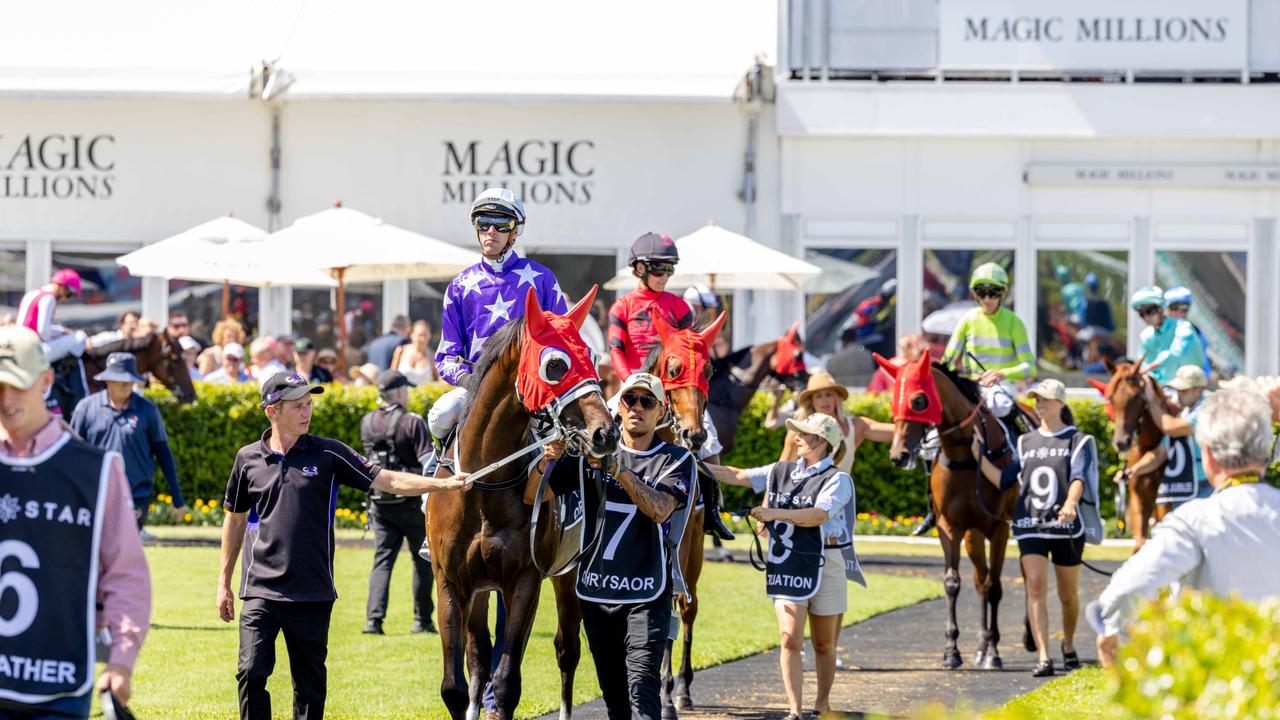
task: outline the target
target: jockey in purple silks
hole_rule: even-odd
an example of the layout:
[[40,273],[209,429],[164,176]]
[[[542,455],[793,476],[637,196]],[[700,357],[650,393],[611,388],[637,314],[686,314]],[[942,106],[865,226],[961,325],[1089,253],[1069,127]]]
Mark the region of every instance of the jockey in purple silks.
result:
[[440,377],[456,387],[438,399],[429,412],[428,422],[431,434],[443,440],[455,427],[466,396],[465,380],[482,352],[485,341],[504,325],[524,315],[526,286],[534,288],[541,307],[558,314],[567,312],[566,299],[551,271],[543,265],[519,256],[513,249],[517,237],[522,234],[526,218],[523,203],[513,192],[504,188],[489,188],[477,197],[471,209],[471,219],[484,257],[481,262],[465,270],[449,284],[443,300],[442,337],[435,356],[435,366]]

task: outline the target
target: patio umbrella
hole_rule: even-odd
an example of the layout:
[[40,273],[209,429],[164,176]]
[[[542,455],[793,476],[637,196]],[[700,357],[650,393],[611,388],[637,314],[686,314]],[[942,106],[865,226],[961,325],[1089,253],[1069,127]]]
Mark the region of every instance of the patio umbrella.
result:
[[219,283],[223,284],[223,317],[228,313],[229,289],[231,284],[257,287],[286,287],[299,286],[332,287],[338,284],[326,273],[297,263],[296,258],[278,253],[266,246],[267,231],[227,215],[205,223],[117,258],[116,262],[134,275]]
[[[675,241],[681,259],[669,283],[669,288],[683,288],[697,284],[709,285],[713,291],[744,289],[773,290],[797,290],[822,273],[821,268],[711,223]],[[629,267],[623,267],[604,287],[615,290],[628,287],[636,282]]]
[[[394,279],[438,280],[451,278],[482,259],[477,252],[388,224],[380,219],[343,206],[338,202],[334,207],[298,219],[289,227],[271,234],[266,241],[267,247],[294,257],[296,262],[327,272],[337,281],[337,316],[340,348],[346,348],[345,283],[377,282]],[[345,352],[339,352],[340,369],[345,366]]]
[[955,328],[963,317],[978,305],[973,301],[961,301],[947,306],[932,313],[923,320],[921,326],[923,331],[929,333],[949,336],[953,334]]

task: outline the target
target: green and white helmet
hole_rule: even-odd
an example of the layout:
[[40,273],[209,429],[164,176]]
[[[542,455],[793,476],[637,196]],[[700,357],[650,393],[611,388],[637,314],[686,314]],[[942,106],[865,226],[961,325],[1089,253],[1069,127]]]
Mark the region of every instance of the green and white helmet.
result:
[[971,290],[983,285],[991,285],[1007,290],[1009,285],[1009,279],[1007,271],[997,263],[991,262],[980,265],[975,269],[968,284]]
[[1135,310],[1145,306],[1155,305],[1161,308],[1165,307],[1164,291],[1160,287],[1152,285],[1141,287],[1132,294],[1130,300],[1130,307]]

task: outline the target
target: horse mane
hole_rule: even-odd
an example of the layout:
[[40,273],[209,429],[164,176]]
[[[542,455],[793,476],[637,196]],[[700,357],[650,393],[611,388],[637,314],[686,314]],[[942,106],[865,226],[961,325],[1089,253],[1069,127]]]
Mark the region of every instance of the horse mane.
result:
[[88,348],[85,353],[93,357],[104,357],[114,352],[134,352],[148,348],[154,343],[157,336],[155,333],[139,338],[126,338],[113,341],[104,345]]
[[943,373],[956,387],[961,393],[965,397],[972,402],[977,403],[982,403],[981,390],[977,382],[973,380],[962,376],[955,370],[935,361],[932,366]]
[[506,324],[486,340],[480,356],[474,364],[465,386],[468,392],[460,417],[467,418],[476,400],[478,389],[485,376],[500,359],[519,350],[521,343],[522,332],[525,326],[525,319],[521,317]]
[[658,360],[663,348],[662,344],[658,343],[653,346],[646,355],[636,370],[636,372],[642,372],[652,374],[657,365]]

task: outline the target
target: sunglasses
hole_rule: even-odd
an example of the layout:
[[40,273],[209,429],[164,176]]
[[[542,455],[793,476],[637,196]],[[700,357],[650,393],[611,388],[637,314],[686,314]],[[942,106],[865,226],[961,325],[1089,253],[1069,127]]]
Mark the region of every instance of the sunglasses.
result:
[[1145,317],[1156,314],[1160,312],[1160,308],[1155,305],[1150,305],[1139,309],[1138,312],[1141,317]]
[[317,364],[322,365],[337,365],[337,359],[327,358],[322,358],[317,361]]
[[1185,312],[1189,310],[1189,305],[1178,304],[1168,306],[1168,312]]
[[479,215],[474,218],[473,223],[476,230],[482,232],[486,232],[491,228],[495,229],[499,232],[507,233],[516,229],[516,220],[508,217],[483,215]]
[[674,274],[675,267],[673,264],[663,263],[652,263],[650,264],[646,264],[646,268],[649,274],[660,276],[666,276]]
[[169,327],[180,329],[189,327],[189,322],[171,322]]
[[648,394],[643,394],[629,393],[621,396],[621,401],[627,408],[634,408],[637,404],[646,411],[651,411],[657,408],[659,403],[657,398]]
[[1004,290],[990,286],[979,286],[974,289],[975,295],[980,298],[1001,298],[1004,294]]

